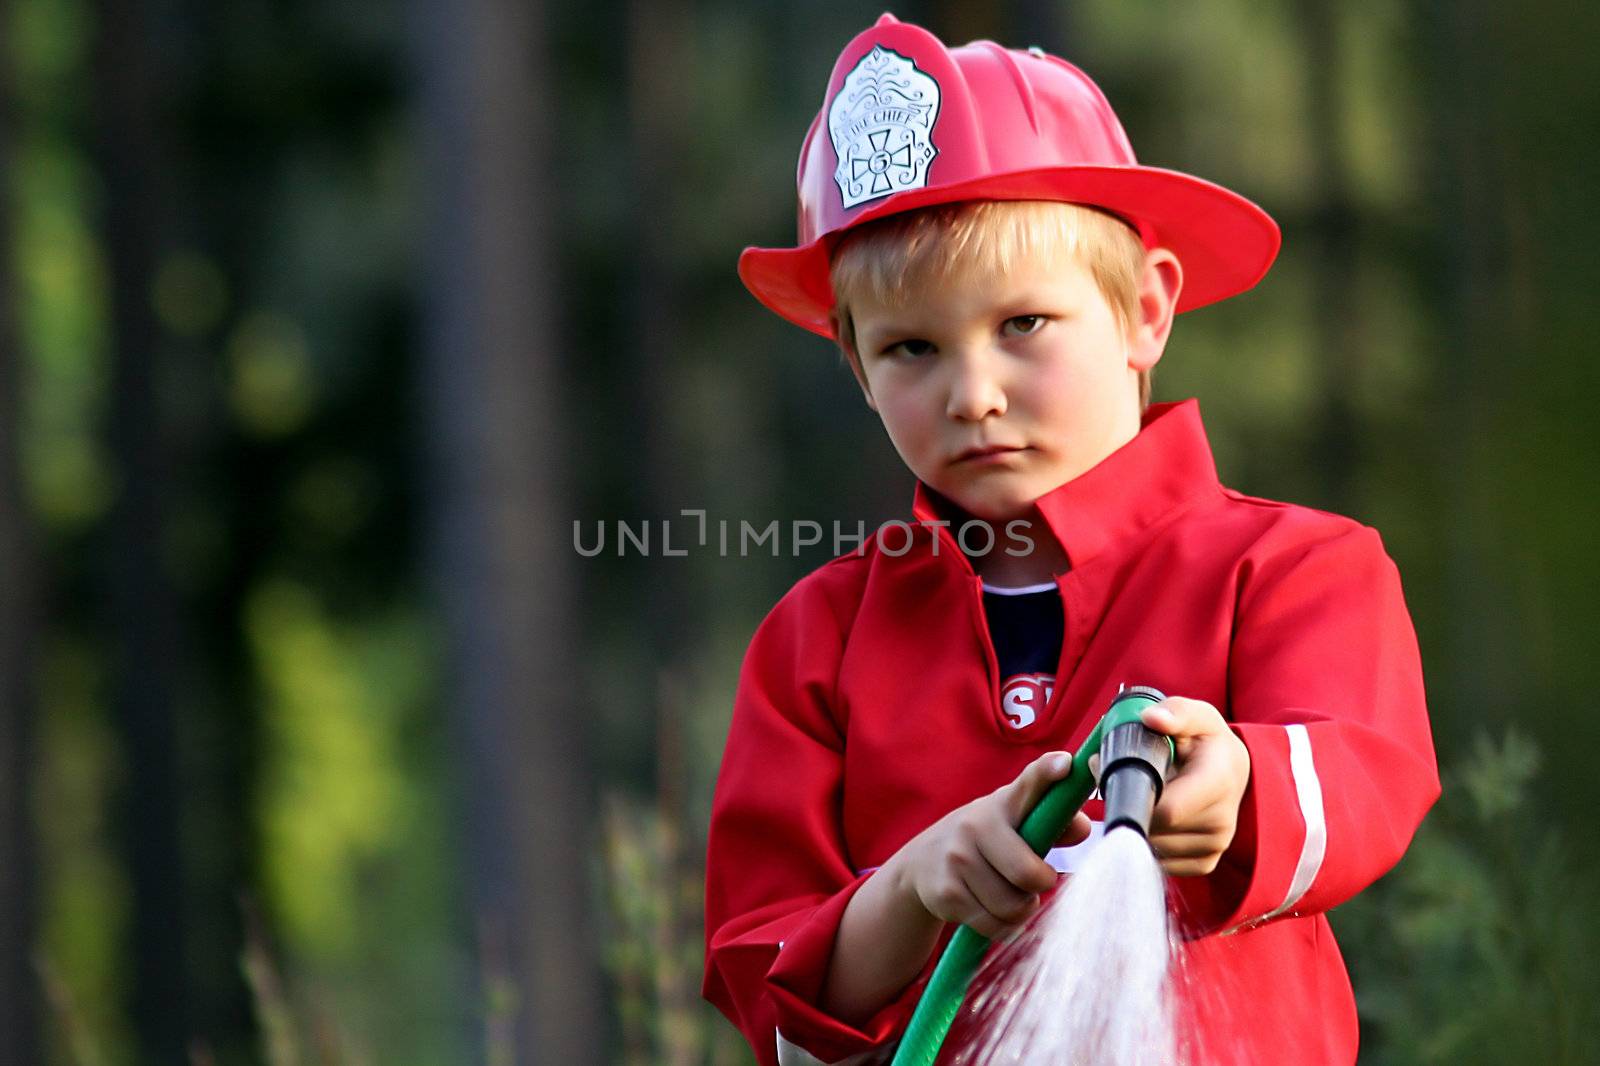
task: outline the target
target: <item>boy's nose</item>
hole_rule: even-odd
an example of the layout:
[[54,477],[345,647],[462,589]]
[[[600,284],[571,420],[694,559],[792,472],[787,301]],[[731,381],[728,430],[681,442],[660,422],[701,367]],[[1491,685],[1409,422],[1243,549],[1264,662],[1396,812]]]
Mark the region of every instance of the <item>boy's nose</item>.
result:
[[991,359],[980,353],[971,353],[952,361],[952,372],[947,405],[947,415],[955,420],[978,421],[988,417],[1004,415],[1007,403],[1005,391]]

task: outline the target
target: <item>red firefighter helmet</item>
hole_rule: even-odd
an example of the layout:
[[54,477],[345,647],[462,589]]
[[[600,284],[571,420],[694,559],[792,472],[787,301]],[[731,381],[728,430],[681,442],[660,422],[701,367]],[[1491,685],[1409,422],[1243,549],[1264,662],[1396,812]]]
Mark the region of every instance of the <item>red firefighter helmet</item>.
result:
[[831,339],[834,300],[829,279],[830,252],[849,228],[887,215],[936,204],[967,200],[1047,200],[1080,203],[1105,209],[1135,226],[1147,247],[1166,246],[1182,261],[1185,279],[1176,310],[1191,310],[1250,289],[1266,272],[1280,247],[1280,229],[1264,210],[1236,193],[1186,173],[1140,165],[1114,112],[1098,88],[1079,68],[1037,49],[1011,50],[985,40],[948,50],[932,33],[886,14],[847,45],[835,64],[822,107],[806,135],[798,167],[798,246],[791,248],[746,248],[739,259],[740,278],[760,302],[786,319]]

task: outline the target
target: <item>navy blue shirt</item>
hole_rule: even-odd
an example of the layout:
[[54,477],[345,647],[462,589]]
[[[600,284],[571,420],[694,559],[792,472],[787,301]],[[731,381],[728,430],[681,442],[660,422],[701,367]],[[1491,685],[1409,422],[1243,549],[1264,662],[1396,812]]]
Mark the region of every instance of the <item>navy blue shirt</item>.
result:
[[986,619],[999,666],[1001,707],[1012,727],[1021,730],[1033,724],[1051,696],[1064,637],[1064,618],[1058,586],[1052,583],[1008,589],[985,584],[983,599]]

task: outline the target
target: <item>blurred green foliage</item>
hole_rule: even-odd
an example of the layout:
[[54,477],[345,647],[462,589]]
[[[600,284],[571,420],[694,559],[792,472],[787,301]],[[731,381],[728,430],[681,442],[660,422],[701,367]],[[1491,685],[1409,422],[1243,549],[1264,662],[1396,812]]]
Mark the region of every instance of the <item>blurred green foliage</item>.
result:
[[1333,921],[1353,971],[1364,1028],[1365,1061],[1376,1064],[1532,1062],[1574,1064],[1600,1061],[1600,1035],[1593,1023],[1593,1005],[1600,992],[1600,970],[1592,950],[1600,938],[1600,920],[1591,904],[1590,883],[1575,858],[1570,833],[1551,823],[1538,796],[1547,786],[1537,748],[1520,732],[1510,731],[1498,743],[1479,733],[1469,754],[1444,772],[1445,796],[1394,873],[1335,913]]
[[[64,639],[45,651],[39,699],[43,710],[39,748],[45,757],[34,778],[35,808],[50,815],[40,820],[39,849],[45,864],[43,919],[38,953],[57,988],[57,1007],[71,1021],[67,1036],[76,1028],[96,1047],[126,1047],[129,1033],[119,1010],[119,945],[128,924],[126,875],[109,847],[107,820],[109,794],[121,771],[115,742],[100,710],[104,700],[104,671],[93,649]],[[73,1060],[81,1064],[91,1057],[80,1053]]]

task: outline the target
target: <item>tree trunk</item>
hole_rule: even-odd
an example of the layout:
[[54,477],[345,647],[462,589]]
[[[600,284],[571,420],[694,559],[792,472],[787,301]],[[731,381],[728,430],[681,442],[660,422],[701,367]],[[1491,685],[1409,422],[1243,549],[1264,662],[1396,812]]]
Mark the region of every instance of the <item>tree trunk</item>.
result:
[[1432,459],[1443,476],[1440,540],[1444,551],[1449,670],[1440,678],[1441,702],[1455,709],[1461,721],[1485,723],[1524,696],[1524,679],[1514,667],[1516,643],[1498,631],[1506,612],[1505,565],[1490,552],[1497,493],[1481,471],[1495,468],[1488,458],[1497,419],[1507,341],[1503,301],[1505,241],[1502,179],[1495,166],[1494,86],[1481,76],[1489,69],[1489,23],[1481,3],[1432,0],[1421,8],[1426,28],[1431,143],[1423,145],[1430,200],[1438,206],[1437,240],[1430,275],[1440,309],[1439,364],[1434,373],[1440,400],[1435,435],[1441,449]]
[[574,658],[575,602],[565,477],[571,448],[563,425],[568,406],[560,369],[552,241],[551,122],[541,5],[509,0],[468,0],[455,5],[415,4],[411,10],[429,201],[425,272],[426,349],[420,376],[428,425],[433,571],[448,633],[450,715],[459,740],[467,822],[464,839],[471,904],[487,969],[482,994],[490,1014],[485,1040],[490,1062],[582,1064],[603,1062],[605,1049],[598,967],[589,913],[593,802]]
[[[0,1035],[0,1066],[30,1066],[39,1061],[38,1030],[39,985],[30,968],[36,929],[35,857],[29,799],[32,734],[34,641],[36,626],[35,563],[30,547],[29,524],[20,485],[18,415],[21,408],[21,357],[16,316],[17,298],[13,274],[14,250],[10,239],[13,202],[8,189],[0,191]],[[14,99],[8,50],[0,49],[0,176],[12,173]],[[7,4],[0,0],[0,26],[11,26],[13,16]]]
[[[696,76],[694,10],[689,0],[632,0],[628,5],[628,66],[632,172],[649,178],[638,182],[631,228],[635,242],[626,273],[633,313],[627,372],[633,424],[640,427],[639,499],[642,514],[673,522],[683,509],[704,506],[704,497],[683,473],[686,444],[671,431],[678,421],[671,407],[673,366],[681,366],[682,257],[677,248],[675,226],[693,214],[692,196],[682,185],[680,159],[685,158],[690,123],[688,86]],[[679,898],[685,878],[700,879],[687,858],[695,835],[687,830],[684,691],[690,681],[685,675],[707,613],[688,559],[655,558],[639,604],[653,682],[642,687],[645,745],[632,779],[653,783],[660,829],[660,907],[653,939],[653,1005],[627,1035],[633,1047],[650,1046],[642,1060],[662,1066],[685,1066],[702,1060],[696,1021],[704,1007],[698,994],[699,972],[682,965],[693,932]]]
[[158,400],[158,331],[149,293],[160,239],[159,155],[160,124],[146,10],[139,4],[104,2],[95,5],[97,154],[104,190],[102,224],[108,265],[112,377],[109,436],[120,488],[110,521],[107,566],[113,712],[125,768],[117,825],[128,871],[131,900],[131,1013],[142,1063],[182,1062],[190,1027],[186,1012],[185,944],[186,914],[179,824],[175,710],[180,648],[178,605],[162,548],[172,470]]
[[1340,37],[1337,8],[1328,0],[1299,0],[1297,14],[1305,55],[1308,98],[1306,128],[1314,163],[1315,195],[1311,202],[1311,244],[1315,251],[1313,280],[1314,330],[1312,343],[1319,372],[1321,404],[1313,429],[1310,458],[1320,481],[1319,507],[1341,511],[1350,509],[1353,475],[1360,465],[1354,396],[1363,361],[1363,334],[1356,285],[1359,234],[1347,170],[1337,46]]
[[[682,157],[688,95],[684,90],[694,76],[692,11],[686,0],[631,0],[628,6],[628,61],[631,168],[640,177],[634,197],[625,280],[632,311],[629,352],[622,363],[631,424],[637,427],[637,502],[644,515],[667,521],[700,503],[682,473],[684,447],[673,435],[671,374],[680,336],[681,288],[674,225],[684,209],[676,161]],[[657,557],[640,601],[649,657],[657,677],[677,669],[694,642],[693,623],[704,615],[692,609],[688,566]],[[655,774],[659,761],[649,756],[665,743],[655,684],[643,686],[647,745],[636,764],[638,778],[646,781]]]

